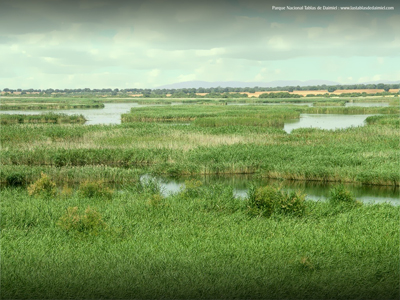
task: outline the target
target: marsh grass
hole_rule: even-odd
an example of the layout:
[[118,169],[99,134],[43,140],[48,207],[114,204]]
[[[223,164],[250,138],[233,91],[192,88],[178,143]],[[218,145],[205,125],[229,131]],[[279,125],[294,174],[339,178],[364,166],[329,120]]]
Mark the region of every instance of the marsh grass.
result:
[[267,218],[249,218],[246,204],[242,199],[232,203],[232,188],[220,186],[199,186],[197,196],[186,198],[182,192],[162,199],[163,205],[149,205],[149,195],[154,195],[154,187],[138,182],[123,189],[124,193],[113,194],[112,201],[83,197],[78,193],[50,202],[42,198],[30,198],[26,190],[19,188],[4,188],[0,190],[1,196],[2,294],[3,299],[94,299],[142,299],[146,298],[203,299],[229,298],[250,299],[399,299],[399,230],[399,208],[388,205],[368,205],[334,214],[327,214],[331,209],[330,203],[305,201],[306,213],[301,217],[285,214],[274,214]]
[[[197,118],[190,124],[173,124],[166,122],[138,122],[134,121],[112,126],[98,125],[94,126],[39,124],[18,124],[9,126],[0,132],[1,150],[0,181],[12,183],[15,175],[29,183],[37,179],[41,171],[50,172],[55,181],[77,182],[88,179],[121,182],[135,181],[139,173],[148,173],[174,175],[205,174],[258,174],[263,177],[310,181],[337,182],[353,182],[378,185],[399,185],[400,179],[398,153],[398,115],[390,114],[366,119],[368,126],[331,131],[314,128],[293,130],[290,135],[277,126],[287,119],[295,118],[310,108],[289,106],[273,107],[249,106],[245,107],[187,105],[169,110],[161,107],[147,107],[132,111],[128,116],[158,120],[173,118]],[[389,113],[398,108],[377,107],[349,107],[359,112]],[[347,107],[317,107],[328,113],[336,113]]]
[[33,99],[25,98],[2,98],[0,106],[0,110],[39,110],[50,109],[54,110],[61,109],[71,109],[100,108],[104,108],[104,104],[97,100],[88,98],[86,99],[78,99],[70,97],[64,98],[37,98]]
[[0,121],[1,125],[5,125],[25,123],[55,123],[59,124],[64,123],[75,123],[82,124],[86,122],[86,120],[83,115],[75,115],[59,114],[51,112],[52,113],[48,113],[36,115],[12,114],[0,114]]
[[314,102],[313,105],[314,107],[323,106],[345,106],[346,101],[336,101],[334,102]]

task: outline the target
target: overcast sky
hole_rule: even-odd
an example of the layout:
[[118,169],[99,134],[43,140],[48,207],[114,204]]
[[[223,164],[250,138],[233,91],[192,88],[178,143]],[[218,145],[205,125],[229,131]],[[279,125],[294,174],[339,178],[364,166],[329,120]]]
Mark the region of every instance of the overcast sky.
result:
[[[0,88],[126,88],[130,87],[151,88],[166,84],[193,80],[216,81],[259,81],[324,79],[346,84],[379,80],[400,80],[400,6],[393,0],[360,1],[268,0],[199,1],[149,0],[137,1],[63,0],[0,0]],[[271,6],[304,5],[358,5],[395,6],[393,11],[273,11]]]

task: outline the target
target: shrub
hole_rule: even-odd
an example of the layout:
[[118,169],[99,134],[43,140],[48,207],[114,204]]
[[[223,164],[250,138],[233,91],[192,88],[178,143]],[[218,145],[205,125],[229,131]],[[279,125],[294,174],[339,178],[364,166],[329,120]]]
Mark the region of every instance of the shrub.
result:
[[83,215],[80,215],[78,211],[78,207],[69,207],[65,215],[60,218],[57,225],[68,232],[91,233],[97,233],[106,227],[106,223],[102,219],[101,214],[96,211],[97,210],[92,209],[88,206]]
[[6,176],[6,183],[11,186],[18,186],[23,185],[26,183],[26,179],[24,175],[23,174],[15,173]]
[[305,194],[304,194],[300,191],[295,192],[293,191],[289,193],[283,193],[284,197],[281,197],[280,201],[277,206],[276,211],[281,213],[286,214],[297,216],[302,216],[305,212],[306,205],[305,204]]
[[111,199],[113,194],[113,190],[108,187],[104,186],[104,181],[100,180],[96,181],[91,181],[87,180],[80,184],[78,192],[80,196],[85,197],[92,198],[94,197]]
[[353,204],[357,201],[356,200],[354,196],[350,191],[346,190],[344,186],[342,184],[330,189],[329,194],[330,194],[329,198],[329,202],[332,204]]
[[271,216],[275,209],[276,204],[278,204],[283,196],[282,192],[276,188],[272,187],[273,186],[268,186],[257,188],[253,185],[249,190],[248,204],[251,213],[254,214],[267,217]]
[[61,192],[61,196],[66,198],[70,197],[73,193],[73,189],[66,184],[63,187],[63,188]]
[[273,213],[300,216],[304,214],[306,206],[305,203],[305,195],[299,191],[297,192],[291,192],[289,193],[283,190],[279,187],[268,186],[256,188],[254,185],[249,188],[248,204],[249,210],[251,214],[261,216],[268,217],[272,215]]
[[336,207],[337,212],[338,212],[360,206],[363,204],[359,201],[357,201],[353,194],[349,191],[341,184],[331,189],[330,190],[330,195],[328,200],[331,205]]
[[53,197],[55,196],[57,191],[56,186],[56,184],[52,181],[50,179],[47,175],[42,172],[41,174],[41,178],[38,179],[35,183],[31,184],[28,188],[28,194],[31,196]]

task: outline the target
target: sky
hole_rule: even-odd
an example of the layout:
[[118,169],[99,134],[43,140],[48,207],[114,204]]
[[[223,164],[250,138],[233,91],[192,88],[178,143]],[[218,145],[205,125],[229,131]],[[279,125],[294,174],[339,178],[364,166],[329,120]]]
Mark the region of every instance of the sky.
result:
[[[155,88],[162,85],[186,81],[226,81],[265,82],[277,80],[329,80],[344,84],[350,84],[381,80],[400,81],[400,5],[394,0],[319,0],[232,0],[228,1],[156,0],[129,1],[109,0],[0,0],[0,89],[92,88]],[[395,10],[319,11],[286,11],[273,10],[271,6],[306,6],[393,6]]]

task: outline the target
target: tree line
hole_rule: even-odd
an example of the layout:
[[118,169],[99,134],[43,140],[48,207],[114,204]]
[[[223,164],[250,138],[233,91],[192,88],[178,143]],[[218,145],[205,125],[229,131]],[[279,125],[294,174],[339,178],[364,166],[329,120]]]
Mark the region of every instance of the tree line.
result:
[[[383,89],[386,93],[391,89],[399,89],[400,83],[390,84],[378,83],[380,84],[363,84],[341,85],[326,85],[298,86],[260,87],[224,87],[202,88],[204,87],[194,88],[168,89],[143,89],[139,88],[113,89],[109,88],[97,89],[84,88],[70,89],[55,89],[51,88],[45,89],[14,89],[4,88],[3,92],[11,94],[15,92],[23,94],[39,93],[40,94],[93,94],[118,95],[131,93],[134,94],[141,94],[145,97],[156,96],[166,96],[167,94],[178,97],[194,95],[197,93],[206,93],[211,95],[216,94],[220,96],[228,93],[248,93],[277,91],[288,92],[299,91],[326,90],[331,93],[337,90],[351,90],[374,89]],[[242,97],[238,94],[237,97]]]

